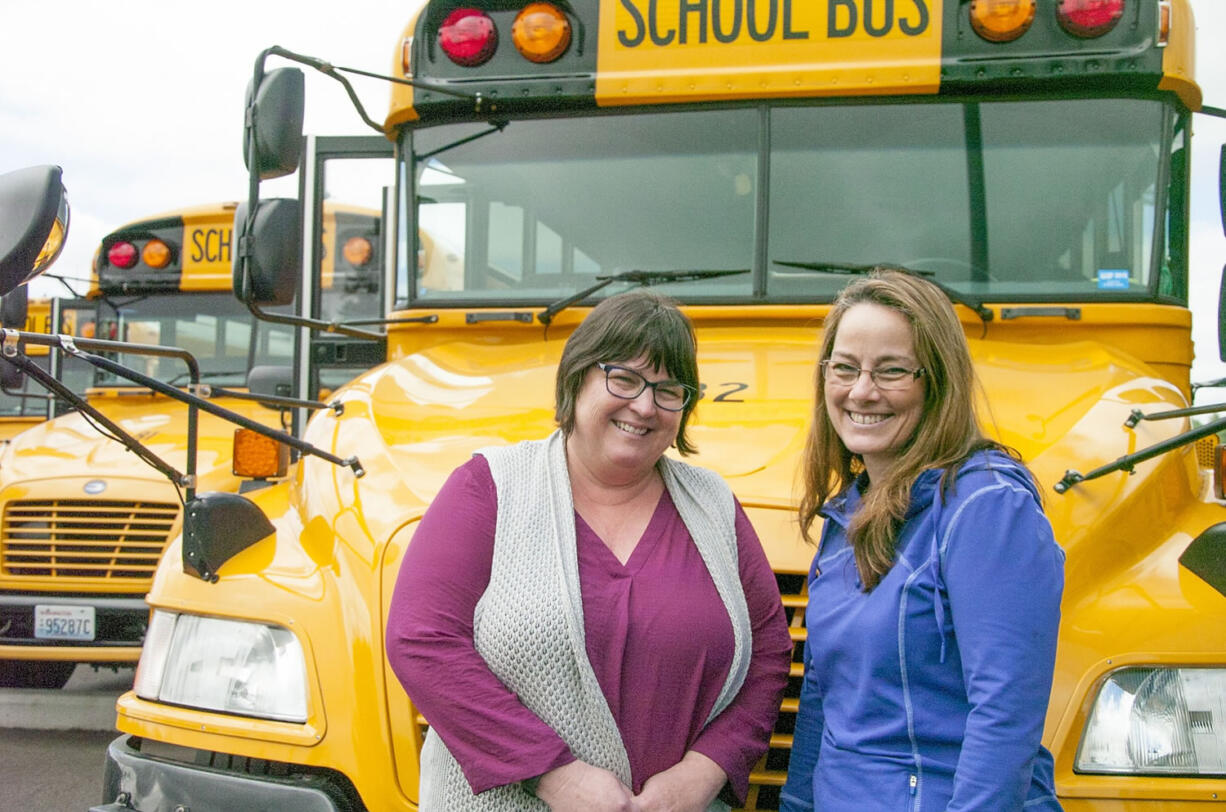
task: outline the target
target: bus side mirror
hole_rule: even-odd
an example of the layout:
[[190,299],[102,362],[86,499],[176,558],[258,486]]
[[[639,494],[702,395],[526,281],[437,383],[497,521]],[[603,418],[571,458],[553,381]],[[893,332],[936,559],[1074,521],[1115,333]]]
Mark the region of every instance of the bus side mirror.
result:
[[[293,173],[298,168],[301,156],[304,109],[304,78],[301,70],[294,68],[281,68],[264,74],[253,100],[252,83],[248,84],[246,95],[247,115],[244,128],[243,155],[245,164],[250,172],[253,161],[261,181]],[[250,154],[254,144],[255,157]]]
[[261,305],[286,305],[292,302],[301,270],[301,244],[298,200],[275,198],[259,201],[250,234],[247,230],[248,205],[242,202],[235,211],[234,234],[238,234],[238,251],[234,253],[232,282],[235,296],[245,303]]
[[1226,142],[1221,147],[1219,159],[1219,207],[1223,230],[1226,234]]
[[6,294],[37,276],[53,263],[62,250],[68,232],[69,212],[66,193],[62,184],[62,170],[59,166],[46,165],[26,168],[0,175],[0,210],[4,213],[0,220],[0,295]]
[[0,296],[0,325],[5,328],[21,330],[25,329],[28,313],[28,288],[22,285]]

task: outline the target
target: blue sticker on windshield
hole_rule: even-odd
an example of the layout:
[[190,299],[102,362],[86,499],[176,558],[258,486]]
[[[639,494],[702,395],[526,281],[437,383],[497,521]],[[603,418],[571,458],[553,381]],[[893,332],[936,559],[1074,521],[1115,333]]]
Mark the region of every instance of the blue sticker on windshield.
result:
[[1097,273],[1097,287],[1101,290],[1127,290],[1129,287],[1129,271],[1126,269],[1099,269]]

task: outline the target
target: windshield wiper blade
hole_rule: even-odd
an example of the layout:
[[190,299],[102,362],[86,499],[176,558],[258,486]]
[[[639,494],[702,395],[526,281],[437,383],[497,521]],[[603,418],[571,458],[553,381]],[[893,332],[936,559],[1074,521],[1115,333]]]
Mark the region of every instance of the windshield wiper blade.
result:
[[629,282],[647,286],[657,283],[684,282],[748,273],[750,269],[745,269],[706,269],[659,271],[631,270],[605,276],[595,276],[597,282],[573,295],[560,300],[550,305],[538,314],[538,320],[548,326],[558,313],[609,285],[618,282]]
[[821,273],[827,273],[839,275],[864,275],[879,267],[896,270],[926,279],[941,290],[952,302],[961,304],[974,312],[985,324],[994,319],[994,312],[983,304],[981,300],[958,291],[936,280],[932,271],[914,269],[892,263],[882,263],[867,265],[836,262],[812,262],[772,259],[773,264]]

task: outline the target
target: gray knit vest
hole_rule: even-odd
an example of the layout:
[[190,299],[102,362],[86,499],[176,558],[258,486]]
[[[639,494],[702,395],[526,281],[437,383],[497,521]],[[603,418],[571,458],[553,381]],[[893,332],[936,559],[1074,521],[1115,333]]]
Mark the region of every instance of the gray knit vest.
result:
[[[477,451],[487,459],[497,491],[497,517],[491,579],[474,612],[474,645],[496,676],[530,709],[558,733],[578,759],[611,771],[628,785],[631,780],[628,758],[614,719],[586,654],[583,609],[579,583],[573,503],[561,431],[545,439]],[[664,483],[701,555],[731,619],[734,638],[733,662],[708,722],[727,707],[739,691],[747,672],[752,644],[750,622],[739,575],[734,502],[730,489],[717,474],[665,457],[659,464]],[[520,783],[496,787],[475,795],[445,745],[431,728],[421,749],[421,812],[527,812],[549,808]],[[727,810],[728,806],[717,800],[708,810]]]

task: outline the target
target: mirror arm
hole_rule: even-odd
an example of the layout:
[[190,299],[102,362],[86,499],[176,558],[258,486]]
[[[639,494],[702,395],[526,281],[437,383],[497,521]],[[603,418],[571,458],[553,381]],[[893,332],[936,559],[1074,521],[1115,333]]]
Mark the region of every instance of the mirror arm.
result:
[[1068,470],[1060,481],[1052,487],[1058,494],[1064,494],[1074,485],[1080,482],[1087,481],[1118,471],[1133,473],[1136,464],[1145,461],[1226,429],[1226,417],[1195,428],[1142,450],[1121,457],[1113,462],[1095,469],[1084,475],[1072,469]]
[[[386,338],[383,333],[349,327],[342,323],[325,321],[273,313],[263,310],[256,304],[244,298],[244,303],[252,314],[258,319],[298,327],[307,327],[313,330],[378,341]],[[245,289],[244,293],[249,294]]]

